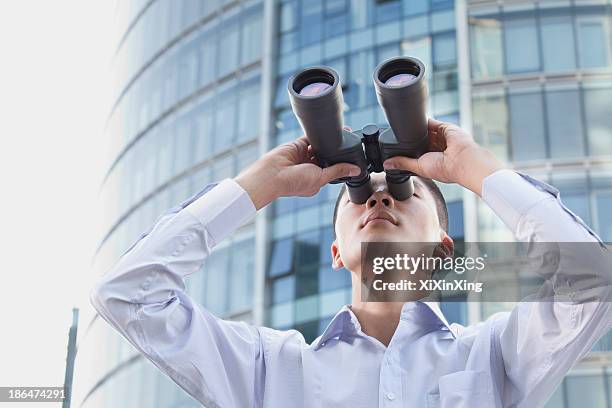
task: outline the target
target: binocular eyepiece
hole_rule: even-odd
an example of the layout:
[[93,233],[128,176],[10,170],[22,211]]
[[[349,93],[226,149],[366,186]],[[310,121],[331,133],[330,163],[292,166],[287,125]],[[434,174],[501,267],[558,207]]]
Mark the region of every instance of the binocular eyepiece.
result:
[[[373,124],[367,124],[361,130],[351,131],[344,130],[343,115],[344,102],[338,74],[331,68],[322,65],[301,70],[289,80],[288,88],[292,109],[312,146],[314,154],[321,166],[326,167],[343,161],[360,166],[360,175],[335,180],[331,183],[346,182],[350,200],[357,204],[364,204],[373,192],[370,180],[370,172],[384,172],[383,163],[386,159],[396,156],[416,158],[427,152],[428,142],[426,109],[428,90],[424,64],[420,60],[410,57],[396,57],[383,62],[374,71],[373,78],[378,101],[389,123],[389,127],[380,128]],[[402,201],[412,196],[414,191],[411,172],[402,170],[386,170],[386,180],[390,192],[395,199]]]

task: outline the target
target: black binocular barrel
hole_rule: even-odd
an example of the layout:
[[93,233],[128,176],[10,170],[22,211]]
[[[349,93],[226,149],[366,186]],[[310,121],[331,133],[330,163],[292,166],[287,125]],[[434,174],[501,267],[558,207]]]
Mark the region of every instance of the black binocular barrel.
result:
[[[404,156],[417,157],[425,153],[428,147],[427,126],[427,109],[428,87],[427,80],[425,76],[425,66],[419,59],[411,57],[396,57],[387,60],[380,64],[374,72],[373,77],[377,98],[384,112],[397,141],[398,146],[383,152],[386,158],[394,156],[399,150]],[[392,141],[381,140],[385,151],[384,143]]]
[[315,152],[337,152],[342,142],[343,116],[343,109],[344,103],[338,75],[334,70],[328,67],[314,67],[303,70],[290,79],[288,86],[292,108],[300,124],[309,138]]

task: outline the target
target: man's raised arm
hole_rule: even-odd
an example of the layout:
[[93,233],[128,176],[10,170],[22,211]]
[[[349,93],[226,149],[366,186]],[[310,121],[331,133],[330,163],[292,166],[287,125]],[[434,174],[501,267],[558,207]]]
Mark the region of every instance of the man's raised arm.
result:
[[160,218],[148,234],[142,237],[95,286],[90,293],[91,302],[100,315],[161,370],[198,401],[209,407],[254,406],[254,390],[261,379],[259,375],[263,366],[258,329],[239,322],[224,321],[213,315],[185,293],[184,277],[199,270],[212,248],[255,214],[255,207],[246,192],[232,179],[226,179],[177,212],[171,211]]
[[[457,183],[481,196],[512,232],[518,241],[532,243],[549,243],[558,248],[559,266],[539,271],[555,293],[564,294],[565,301],[550,298],[520,303],[509,313],[499,313],[488,319],[485,327],[490,327],[494,352],[503,365],[500,371],[505,378],[497,386],[505,406],[532,408],[542,406],[571,367],[610,329],[612,316],[610,297],[610,253],[597,235],[579,218],[562,204],[558,189],[527,175],[504,168],[491,152],[476,144],[471,136],[462,129],[452,124],[429,119],[430,151],[417,159],[395,157],[384,162],[385,168],[400,168],[412,171],[418,175],[449,183]],[[573,246],[566,243],[580,243]]]
[[518,304],[510,312],[492,316],[493,337],[507,377],[502,394],[506,406],[538,407],[543,405],[576,362],[590,351],[595,342],[608,332],[612,324],[612,304],[610,300],[610,278],[611,254],[595,233],[563,204],[557,189],[528,175],[508,170],[500,170],[485,179],[483,185],[483,199],[511,230],[518,241],[530,243],[527,255],[530,264],[537,266],[534,271],[546,281],[536,298]]

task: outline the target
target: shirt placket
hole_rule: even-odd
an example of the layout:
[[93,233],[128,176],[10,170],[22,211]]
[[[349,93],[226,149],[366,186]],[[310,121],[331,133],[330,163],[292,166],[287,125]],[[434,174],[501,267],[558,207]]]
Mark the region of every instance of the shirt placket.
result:
[[402,386],[401,371],[399,361],[399,346],[397,342],[391,342],[385,351],[381,365],[379,389],[379,407],[399,407],[403,406]]

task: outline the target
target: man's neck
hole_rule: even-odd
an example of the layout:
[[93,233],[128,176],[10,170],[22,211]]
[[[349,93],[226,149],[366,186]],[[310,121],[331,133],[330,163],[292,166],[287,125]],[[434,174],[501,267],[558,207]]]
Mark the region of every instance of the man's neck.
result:
[[402,309],[404,302],[362,302],[359,295],[354,290],[351,308],[358,320],[364,333],[377,339],[386,346],[388,346],[398,326]]

